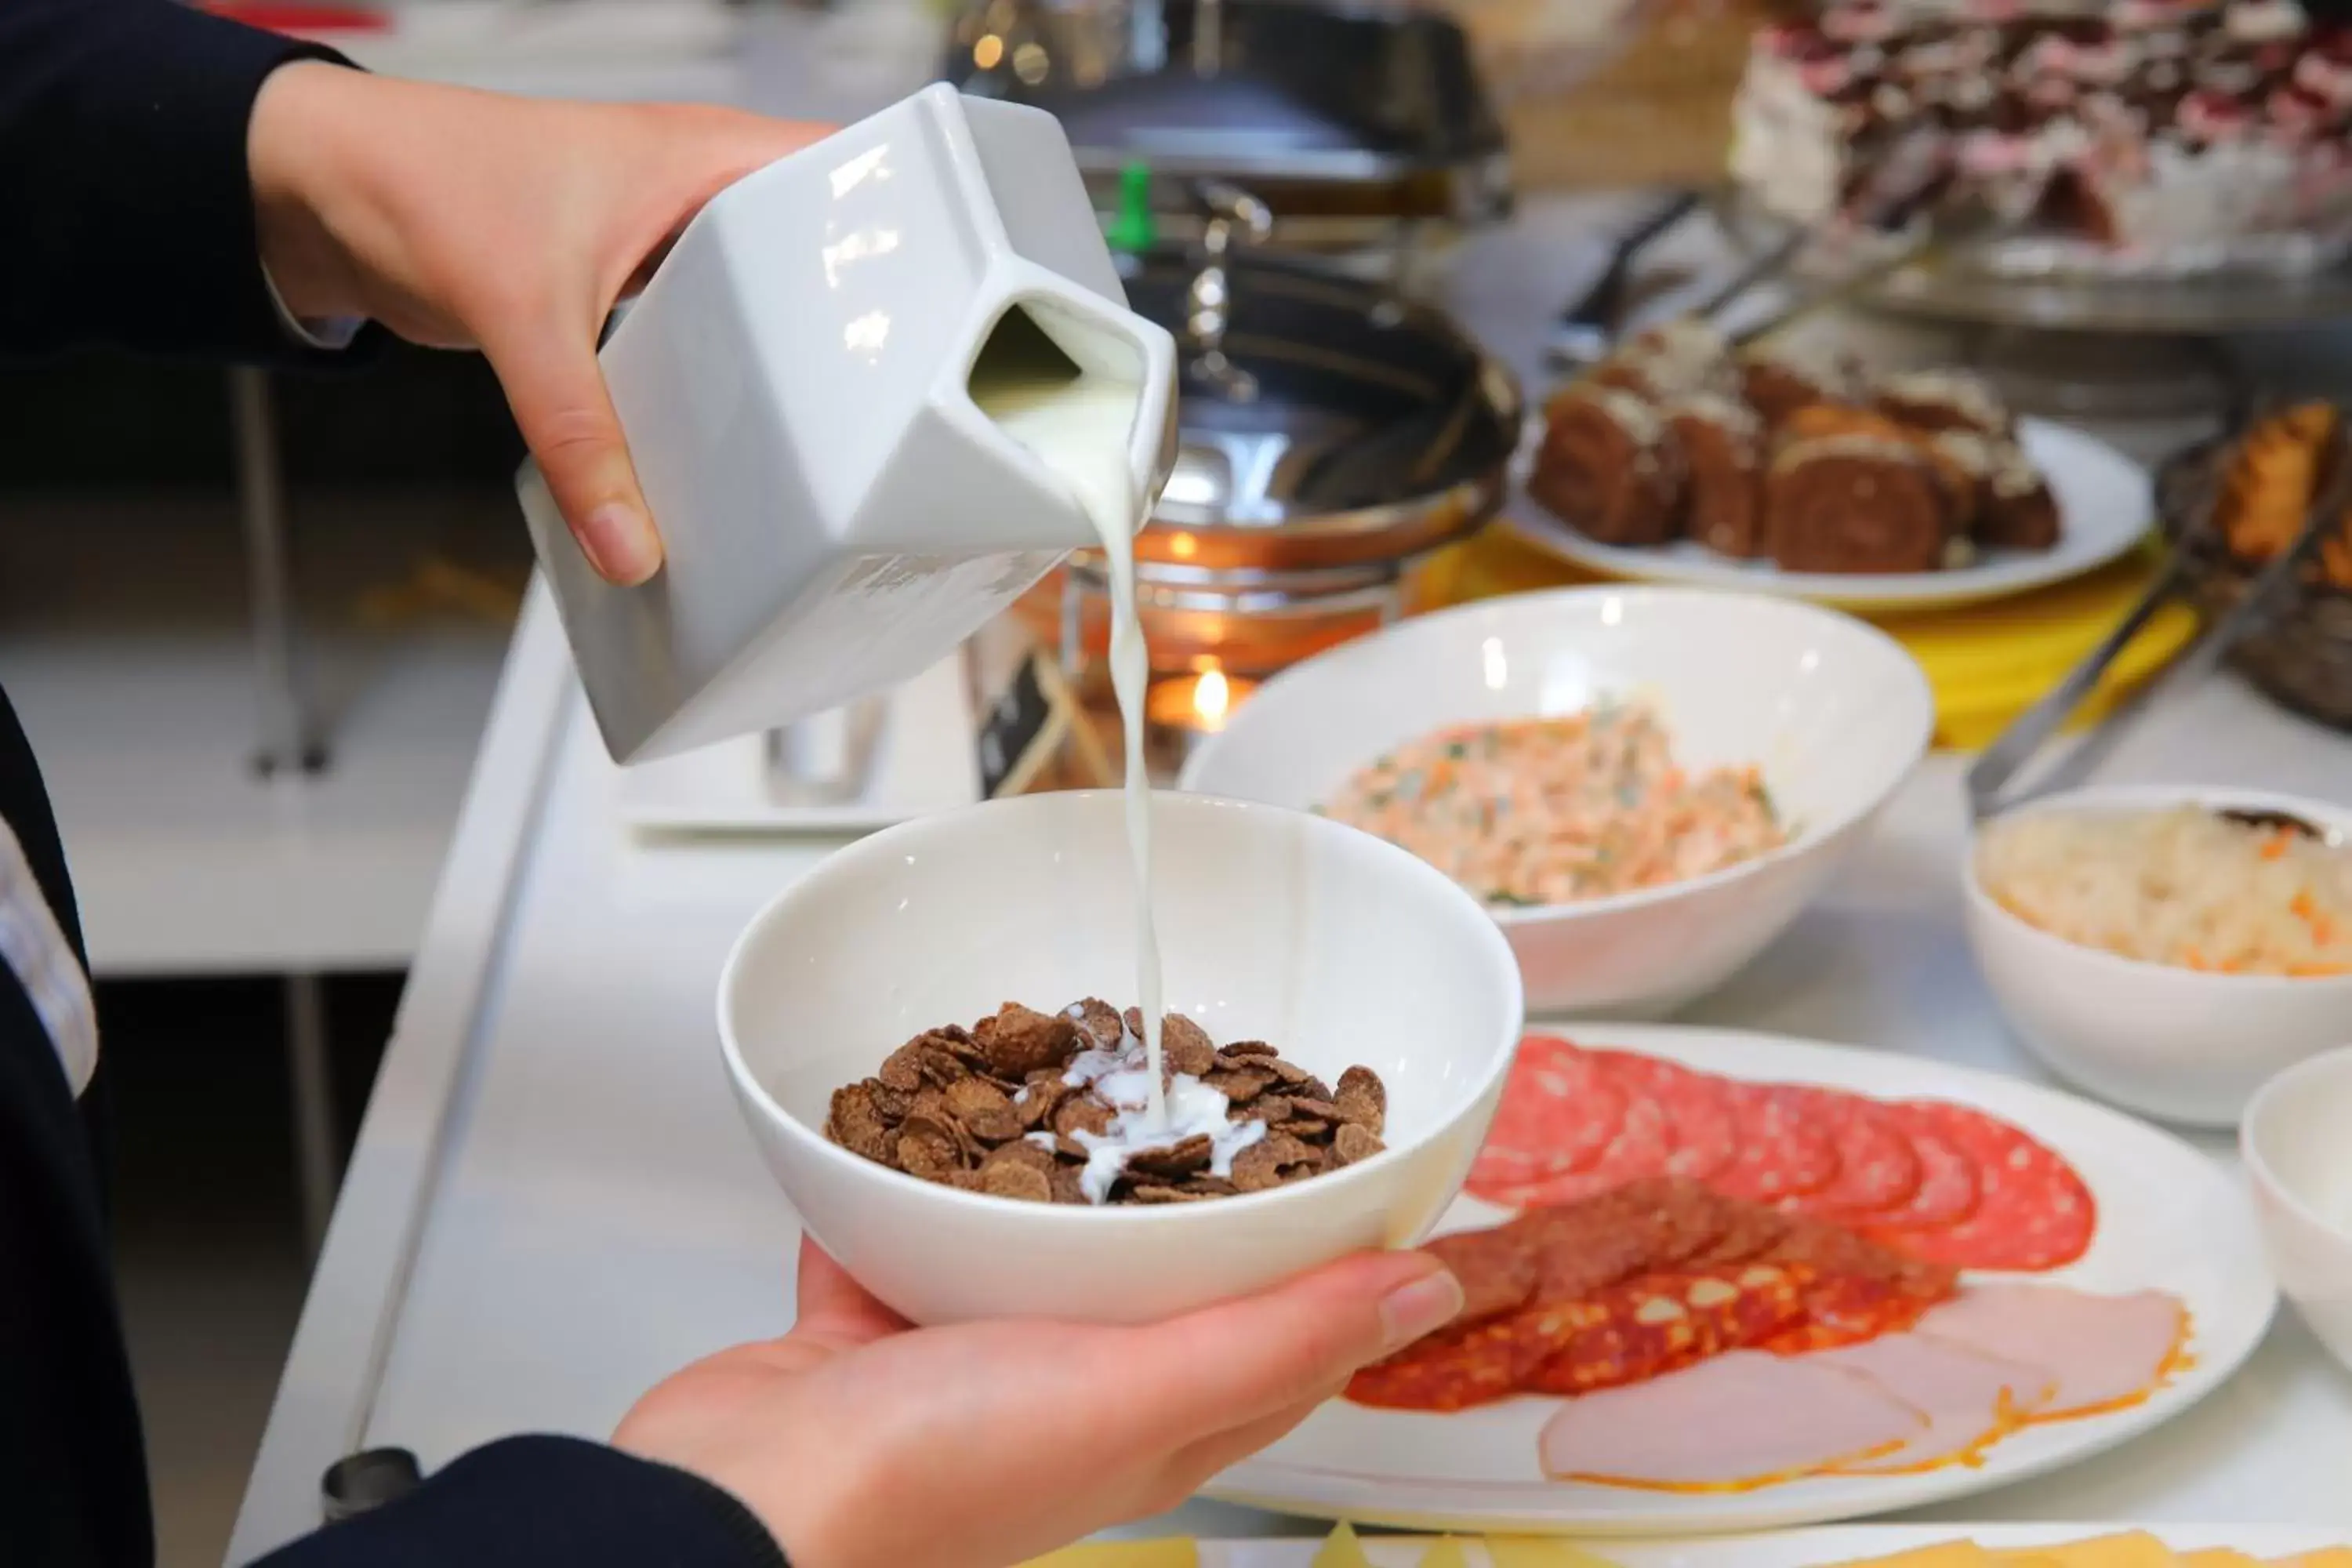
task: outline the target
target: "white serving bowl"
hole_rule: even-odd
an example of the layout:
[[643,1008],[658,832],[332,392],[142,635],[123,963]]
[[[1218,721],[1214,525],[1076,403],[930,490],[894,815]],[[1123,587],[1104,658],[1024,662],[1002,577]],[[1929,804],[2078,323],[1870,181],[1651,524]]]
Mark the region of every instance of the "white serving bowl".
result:
[[737,941],[719,985],[718,1025],[731,1084],[762,1152],[810,1234],[882,1300],[918,1323],[1032,1315],[1108,1322],[1149,1320],[1252,1290],[1356,1249],[1412,1245],[1453,1200],[1491,1121],[1524,1016],[1512,956],[1476,902],[1410,855],[1318,818],[1238,803],[1165,795],[1154,800],[1155,900],[1168,1008],[1192,1016],[1220,1043],[1255,1037],[1327,1080],[1357,1063],[1379,1072],[1388,1090],[1386,1151],[1358,1164],[1267,1192],[1181,1205],[1087,1208],[1024,1203],[967,1193],[893,1172],[826,1142],[822,1132],[833,1090],[873,1073],[894,1048],[929,1027],[982,1017],[1009,999],[1049,1010],[1092,994],[1126,1005],[1137,994],[1132,885],[1120,795],[1092,792],[1034,796],[940,814],[870,837],[835,855],[767,906]]
[[2352,1046],[2306,1058],[2267,1082],[2247,1105],[2241,1135],[2242,1154],[2254,1191],[2265,1244],[2283,1290],[2337,1361],[2352,1367]]
[[[2054,936],[2010,913],[1987,894],[1978,876],[1977,837],[1971,837],[1963,874],[1967,931],[1978,963],[2004,1016],[2023,1042],[2053,1070],[2098,1097],[2159,1120],[2212,1128],[2236,1125],[2256,1089],[2291,1064],[2352,1039],[2352,978],[2222,974],[2130,959]],[[2288,811],[2328,833],[2338,842],[2352,842],[2352,811],[2319,801],[2249,790],[2153,784],[2089,788],[2044,795],[2001,816],[2055,812],[2146,811],[2184,805]]]
[[1677,759],[1688,770],[1756,763],[1794,835],[1787,846],[1740,866],[1670,886],[1572,904],[1492,910],[1517,956],[1533,1011],[1663,1016],[1719,984],[1778,935],[1814,895],[1924,753],[1933,732],[1933,703],[1924,675],[1906,650],[1864,623],[1801,603],[1700,590],[1603,586],[1517,596],[1413,619],[1301,664],[1267,684],[1191,758],[1184,788],[1304,809],[1330,799],[1355,772],[1397,746],[1449,725],[1574,713],[1603,699],[1649,698],[1672,732]]

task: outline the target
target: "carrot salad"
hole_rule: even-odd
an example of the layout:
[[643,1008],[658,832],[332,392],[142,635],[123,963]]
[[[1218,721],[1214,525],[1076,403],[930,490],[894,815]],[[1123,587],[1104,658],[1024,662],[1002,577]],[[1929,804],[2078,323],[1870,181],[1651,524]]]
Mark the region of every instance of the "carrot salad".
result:
[[1691,775],[1675,763],[1668,731],[1645,704],[1606,704],[1567,717],[1514,721],[1447,729],[1401,748],[1358,773],[1323,810],[1330,817],[1381,837],[1424,858],[1490,904],[1547,906],[1599,898],[1694,878],[1759,856],[1788,838],[1756,767],[1719,768]]

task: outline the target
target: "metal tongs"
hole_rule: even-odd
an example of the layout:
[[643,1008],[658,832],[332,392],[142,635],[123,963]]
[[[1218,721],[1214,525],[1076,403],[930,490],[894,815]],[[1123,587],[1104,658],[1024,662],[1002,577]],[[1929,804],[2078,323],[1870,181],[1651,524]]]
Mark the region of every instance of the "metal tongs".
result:
[[[2163,571],[2116,628],[2052,690],[2022,713],[1981,753],[1965,776],[1970,812],[1979,821],[2016,802],[2005,796],[2010,784],[2095,689],[2109,667],[2160,608],[2187,589],[2191,575],[2191,539],[2176,544]],[[2291,584],[2352,500],[2352,447],[2339,435],[2326,477],[2295,539],[2258,574],[2231,608],[2208,626],[2186,652],[2134,701],[2142,711],[2209,676],[2231,647],[2272,612],[2274,599]],[[2213,485],[2199,531],[2213,531],[2222,491]]]
[[[1784,329],[1797,320],[1850,300],[1886,278],[1938,252],[1975,243],[2004,226],[1978,198],[1950,198],[1951,155],[1941,134],[1921,130],[1903,137],[1872,166],[1855,197],[1832,223],[1835,228],[1853,235],[1909,231],[1885,252],[1824,286],[1792,300],[1728,338],[1734,347],[1746,347]],[[1693,313],[1719,329],[1729,309],[1757,287],[1781,275],[1804,250],[1822,237],[1823,230],[1797,226],[1711,292]]]
[[[1736,333],[1725,333],[1734,347],[1744,347],[1786,327],[1795,320],[1843,301],[1936,250],[1975,242],[1997,225],[1980,204],[1944,200],[1949,187],[1950,156],[1941,136],[1923,130],[1902,138],[1871,167],[1854,197],[1832,222],[1837,230],[1864,233],[1910,230],[1909,236],[1885,254],[1822,288],[1793,299]],[[1780,277],[1806,249],[1822,237],[1827,226],[1793,226],[1681,314],[1724,331],[1723,321],[1737,304],[1759,287]],[[1571,367],[1580,371],[1594,369],[1605,356],[1598,352]],[[1636,247],[1655,234],[1645,226],[1624,242]],[[1614,280],[1626,258],[1615,258],[1603,286]]]
[[1690,191],[1675,192],[1613,241],[1601,272],[1579,298],[1567,306],[1554,324],[1546,356],[1555,368],[1572,371],[1590,367],[1608,353],[1623,309],[1634,262],[1652,243],[1675,227],[1699,205],[1699,194]]

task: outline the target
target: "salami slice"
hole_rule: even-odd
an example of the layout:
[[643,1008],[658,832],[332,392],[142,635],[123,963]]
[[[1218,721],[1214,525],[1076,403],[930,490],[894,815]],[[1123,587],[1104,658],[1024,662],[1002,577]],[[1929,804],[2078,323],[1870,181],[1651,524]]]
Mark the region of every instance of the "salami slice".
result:
[[2096,1206],[2085,1184],[2063,1158],[2015,1126],[1970,1107],[1921,1100],[1898,1107],[1906,1126],[1924,1126],[1963,1155],[1974,1167],[1979,1191],[1974,1211],[1956,1221],[1937,1226],[1872,1227],[1872,1236],[1917,1256],[1961,1268],[2036,1272],[2063,1267],[2079,1258],[2088,1247],[2096,1227]]
[[1783,1354],[1795,1354],[1866,1342],[1911,1328],[1936,1302],[1927,1297],[1907,1293],[1885,1280],[1856,1275],[1834,1275],[1815,1279],[1806,1289],[1798,1319],[1777,1332],[1760,1347]]
[[1730,1164],[1738,1149],[1738,1128],[1725,1081],[1666,1059],[1624,1051],[1599,1050],[1589,1053],[1605,1077],[1633,1096],[1645,1096],[1659,1107],[1665,1118],[1669,1148],[1662,1170],[1664,1174],[1706,1179]]
[[1461,1328],[1515,1310],[1528,1303],[1538,1278],[1539,1258],[1534,1237],[1515,1226],[1456,1233],[1432,1238],[1422,1249],[1441,1260],[1464,1289],[1465,1303],[1454,1324]]
[[1611,1190],[1631,1181],[1661,1174],[1671,1148],[1667,1117],[1655,1100],[1639,1094],[1624,1098],[1617,1131],[1596,1162],[1584,1170],[1543,1178],[1530,1184],[1495,1189],[1494,1200],[1521,1207],[1573,1203]]
[[1515,1058],[1492,1128],[1465,1184],[1472,1194],[1517,1206],[1506,1192],[1592,1166],[1610,1146],[1623,1118],[1624,1095],[1605,1080],[1586,1054],[1566,1040],[1538,1035],[1524,1038]]
[[1691,1258],[1692,1268],[1714,1268],[1764,1259],[1785,1236],[1791,1223],[1791,1217],[1774,1208],[1745,1202],[1734,1203],[1723,1232],[1706,1248]]
[[1878,1103],[1837,1090],[1793,1086],[1774,1090],[1808,1123],[1831,1140],[1838,1159],[1837,1177],[1819,1189],[1782,1200],[1800,1212],[1824,1218],[1857,1220],[1901,1208],[1916,1192],[1921,1181],[1920,1159]]
[[1859,1235],[1843,1226],[1802,1215],[1789,1215],[1782,1234],[1758,1259],[1761,1261],[1806,1268],[1822,1279],[1851,1278],[1883,1286],[1895,1293],[1930,1304],[1949,1299],[1958,1289],[1958,1270],[1948,1264],[1924,1259]]
[[1724,1270],[1649,1276],[1615,1288],[1562,1311],[1526,1313],[1522,1352],[1539,1358],[1521,1364],[1520,1386],[1533,1392],[1574,1395],[1650,1379],[1714,1355],[1764,1341],[1800,1321],[1810,1275],[1802,1268],[1747,1265]]
[[1391,1358],[1357,1371],[1343,1393],[1347,1399],[1364,1405],[1417,1411],[1453,1411],[1504,1397],[1517,1391],[1516,1370],[1517,1342],[1511,1332],[1519,1317],[1516,1315],[1473,1326],[1448,1327]]
[[1885,1117],[1906,1141],[1920,1166],[1920,1181],[1905,1204],[1869,1217],[1866,1226],[1873,1234],[1943,1226],[1958,1223],[1975,1211],[1979,1201],[1979,1178],[1974,1160],[1939,1131],[1931,1119],[1911,1114],[1911,1107],[1897,1104],[1881,1107]]
[[1830,1138],[1815,1128],[1786,1095],[1784,1087],[1736,1082],[1727,1083],[1727,1094],[1736,1120],[1738,1147],[1733,1160],[1711,1178],[1712,1184],[1727,1195],[1770,1204],[1823,1190],[1839,1177],[1838,1153]]
[[1580,1299],[1642,1274],[1678,1268],[1711,1248],[1723,1235],[1735,1206],[1694,1182],[1676,1178],[1645,1178],[1569,1207],[1531,1211],[1512,1224],[1533,1237],[1538,1258],[1538,1278],[1529,1304],[1539,1306]]

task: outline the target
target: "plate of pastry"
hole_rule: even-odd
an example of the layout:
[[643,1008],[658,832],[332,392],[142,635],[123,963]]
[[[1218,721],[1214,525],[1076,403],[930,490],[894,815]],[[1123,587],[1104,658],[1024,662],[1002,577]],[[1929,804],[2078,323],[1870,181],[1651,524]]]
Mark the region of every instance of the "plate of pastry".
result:
[[1576,564],[1615,576],[1780,595],[1854,609],[1928,608],[2010,595],[2067,579],[2110,563],[2138,544],[2154,519],[2150,482],[2143,468],[2105,442],[2067,426],[2015,416],[1985,382],[1963,371],[1932,370],[1871,375],[1843,358],[1773,346],[1734,353],[1706,325],[1684,321],[1645,333],[1550,399],[1527,466],[1526,492],[1508,515],[1520,535]]

